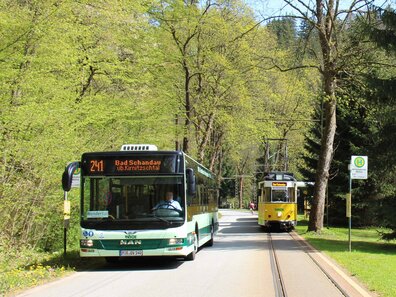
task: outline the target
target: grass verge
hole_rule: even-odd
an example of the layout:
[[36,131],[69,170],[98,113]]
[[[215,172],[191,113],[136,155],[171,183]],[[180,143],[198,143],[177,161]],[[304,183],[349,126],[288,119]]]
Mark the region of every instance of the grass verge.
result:
[[52,253],[39,252],[30,250],[30,249],[15,251],[1,249],[0,254],[0,296],[9,296],[17,294],[18,292],[44,283],[66,275],[77,270],[86,270],[91,268],[97,263],[90,261],[81,260],[77,250],[68,252],[65,257],[62,252]]
[[349,252],[348,232],[348,228],[335,228],[337,227],[323,228],[321,235],[313,232],[307,232],[307,221],[300,221],[296,228],[296,232],[307,240],[312,246],[326,254],[355,276],[371,290],[383,297],[391,297],[396,296],[396,241],[388,242],[380,239],[380,232],[384,232],[384,229],[376,228],[352,229],[351,234],[351,252]]

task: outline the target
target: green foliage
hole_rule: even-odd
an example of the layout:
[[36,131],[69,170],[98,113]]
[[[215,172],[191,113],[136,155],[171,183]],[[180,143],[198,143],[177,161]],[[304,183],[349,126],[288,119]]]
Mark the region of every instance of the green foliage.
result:
[[[303,144],[300,130],[305,124],[290,125],[278,119],[308,116],[311,112],[313,95],[317,79],[314,73],[307,71],[279,73],[274,67],[275,62],[284,66],[293,64],[293,55],[284,48],[274,47],[275,35],[264,26],[257,26],[250,9],[238,1],[220,1],[215,5],[206,6],[202,3],[187,4],[183,1],[60,1],[18,1],[0,0],[0,32],[2,39],[0,50],[0,190],[0,238],[3,251],[11,246],[17,249],[26,247],[49,251],[62,249],[63,233],[62,217],[63,201],[60,178],[66,164],[79,159],[82,153],[87,151],[118,150],[123,143],[154,143],[161,149],[173,149],[175,141],[190,140],[189,153],[221,175],[249,174],[254,171],[258,147],[264,136],[271,137],[286,136],[293,140],[290,150],[295,163]],[[68,194],[72,204],[72,215],[68,246],[73,249],[78,242],[79,198],[78,190],[73,190]],[[248,199],[254,194],[254,180],[246,181],[244,196]],[[187,107],[186,95],[191,101]]]
[[[124,6],[122,15],[118,6],[114,6],[110,1],[96,6],[73,2],[64,2],[58,6],[49,1],[25,4],[10,4],[2,1],[4,19],[14,21],[2,23],[2,31],[6,32],[4,46],[0,52],[0,62],[3,69],[0,82],[2,87],[1,98],[1,182],[0,195],[2,202],[0,212],[4,219],[0,224],[2,245],[26,245],[48,249],[59,249],[62,236],[62,192],[60,188],[60,175],[67,162],[78,159],[83,151],[90,150],[119,149],[120,144],[136,139],[143,142],[156,140],[170,146],[163,135],[169,133],[167,126],[159,125],[165,121],[171,122],[172,116],[158,117],[160,97],[157,101],[146,101],[150,96],[150,88],[146,87],[155,79],[145,72],[133,55],[136,50],[150,52],[148,44],[136,44],[139,32],[132,24],[134,20],[129,14],[139,8],[137,4]],[[131,34],[130,44],[123,44],[125,31]],[[164,128],[152,133],[153,124]],[[142,15],[140,19],[142,30],[146,24]],[[161,113],[167,110],[166,104],[161,108]],[[140,118],[147,118],[143,123]],[[130,22],[125,22],[127,16]]]
[[[316,167],[321,122],[309,122],[310,117],[319,120],[321,115],[315,108],[320,100],[318,73],[310,68],[291,69],[297,65],[316,64],[318,57],[318,36],[314,35],[310,23],[304,23],[298,31],[293,21],[282,19],[266,25],[258,25],[251,10],[239,0],[199,2],[195,1],[98,1],[22,1],[0,0],[0,147],[0,256],[12,257],[10,246],[14,253],[27,250],[54,251],[62,248],[63,232],[62,217],[63,199],[60,178],[66,164],[79,159],[82,153],[88,151],[118,150],[123,143],[154,143],[161,149],[174,149],[176,143],[188,142],[188,153],[223,177],[254,175],[264,138],[288,138],[290,171],[313,172]],[[342,221],[347,180],[346,163],[352,154],[369,154],[371,179],[354,191],[356,223],[380,223],[395,229],[394,203],[395,195],[394,168],[395,126],[394,109],[395,71],[387,67],[394,53],[394,14],[387,13],[372,13],[381,22],[375,27],[360,26],[358,17],[338,38],[344,59],[339,62],[344,70],[338,77],[339,95],[337,148],[331,172],[333,178],[330,185],[332,216]],[[255,195],[255,180],[235,178],[221,184],[224,198],[235,197],[235,182],[243,186],[242,197],[233,198],[236,206]],[[76,188],[69,193],[72,207],[71,227],[68,231],[68,249],[77,248],[79,235],[79,194]],[[301,156],[306,149],[303,135],[312,127],[312,134],[308,142],[308,154],[306,166],[301,170]],[[35,269],[48,276],[52,269]],[[380,45],[370,42],[369,35]]]
[[282,48],[289,49],[289,50],[296,46],[297,38],[296,26],[296,22],[295,19],[291,18],[284,18],[282,19],[278,19],[274,20],[269,23],[268,28],[276,34],[277,39],[278,43]]

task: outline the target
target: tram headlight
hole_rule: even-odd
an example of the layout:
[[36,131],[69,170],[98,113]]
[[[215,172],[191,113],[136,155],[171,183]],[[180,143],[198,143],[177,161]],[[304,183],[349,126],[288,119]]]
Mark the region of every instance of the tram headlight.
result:
[[80,240],[80,246],[83,247],[92,247],[93,245],[93,240],[91,239],[84,239]]
[[183,244],[183,239],[181,238],[173,238],[169,239],[169,245]]

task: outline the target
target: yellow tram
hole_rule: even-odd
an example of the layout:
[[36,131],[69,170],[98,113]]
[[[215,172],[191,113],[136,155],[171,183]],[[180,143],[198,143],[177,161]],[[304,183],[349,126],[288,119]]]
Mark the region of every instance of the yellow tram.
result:
[[297,224],[297,182],[292,173],[282,172],[270,172],[264,177],[264,181],[259,182],[258,213],[258,224],[265,227],[270,228],[276,227],[282,230],[288,231],[294,228]]

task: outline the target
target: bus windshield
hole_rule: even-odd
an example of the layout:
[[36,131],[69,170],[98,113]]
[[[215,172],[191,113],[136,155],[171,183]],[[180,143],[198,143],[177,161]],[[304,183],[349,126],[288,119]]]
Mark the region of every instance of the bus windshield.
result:
[[136,176],[114,177],[94,177],[85,177],[83,181],[82,210],[82,227],[88,228],[115,229],[135,229],[166,228],[180,226],[184,221],[185,213],[184,190],[181,176]]

